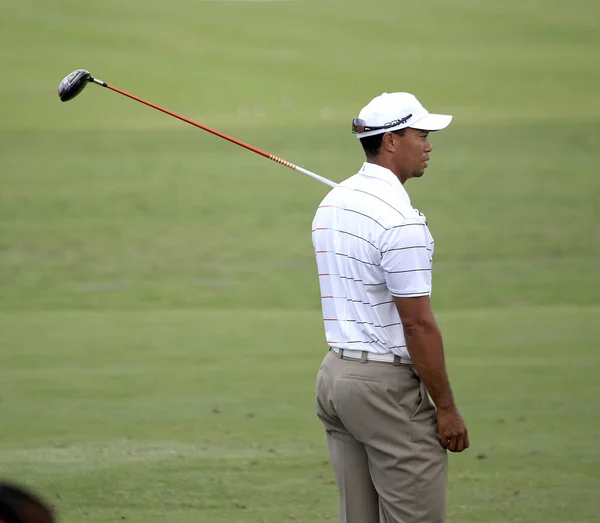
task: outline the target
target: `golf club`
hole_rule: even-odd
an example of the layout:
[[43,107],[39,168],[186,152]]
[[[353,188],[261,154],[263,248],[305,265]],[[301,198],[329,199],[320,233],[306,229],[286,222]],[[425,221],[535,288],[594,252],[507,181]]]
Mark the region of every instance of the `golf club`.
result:
[[80,94],[88,83],[94,83],[151,107],[231,142],[245,148],[262,156],[308,176],[334,188],[337,184],[335,182],[300,167],[276,156],[268,153],[248,144],[175,113],[110,85],[103,81],[96,78],[92,77],[89,71],[82,69],[78,69],[66,76],[60,83],[58,89],[58,94],[61,101],[66,102],[71,100]]

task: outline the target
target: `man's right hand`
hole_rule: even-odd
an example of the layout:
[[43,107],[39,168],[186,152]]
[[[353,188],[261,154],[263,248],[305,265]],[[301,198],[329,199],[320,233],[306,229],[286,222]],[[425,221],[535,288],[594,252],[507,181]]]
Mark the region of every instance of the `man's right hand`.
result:
[[461,452],[470,446],[467,429],[463,419],[455,406],[451,407],[439,408],[437,412],[437,421],[440,440],[443,447],[452,452]]
[[424,383],[431,398],[438,409],[437,416],[438,429],[442,446],[452,452],[461,452],[469,447],[469,440],[465,424],[454,404],[451,388],[446,370],[442,338],[440,331],[431,309],[430,296],[422,296],[407,298],[393,297],[401,319],[408,351],[411,357],[414,368]]

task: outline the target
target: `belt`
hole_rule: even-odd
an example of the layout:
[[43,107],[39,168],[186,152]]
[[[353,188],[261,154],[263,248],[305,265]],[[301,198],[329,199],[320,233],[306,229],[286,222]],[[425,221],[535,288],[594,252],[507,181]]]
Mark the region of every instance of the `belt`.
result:
[[364,363],[369,362],[391,363],[395,365],[412,365],[412,360],[398,356],[392,353],[386,353],[382,354],[366,351],[347,349],[342,349],[335,347],[330,347],[330,350],[335,353],[336,356],[342,359],[358,360]]

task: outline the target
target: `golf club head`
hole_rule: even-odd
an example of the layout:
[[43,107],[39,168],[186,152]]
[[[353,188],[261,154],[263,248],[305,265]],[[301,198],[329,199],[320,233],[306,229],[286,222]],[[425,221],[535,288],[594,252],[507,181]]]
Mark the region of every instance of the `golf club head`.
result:
[[62,102],[67,102],[74,98],[84,89],[91,79],[91,75],[88,70],[78,69],[66,76],[60,83],[58,89],[58,96]]

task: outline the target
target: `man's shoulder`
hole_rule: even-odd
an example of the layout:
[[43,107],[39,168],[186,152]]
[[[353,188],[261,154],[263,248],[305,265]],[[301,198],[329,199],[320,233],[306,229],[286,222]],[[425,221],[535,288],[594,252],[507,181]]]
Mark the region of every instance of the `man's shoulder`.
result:
[[403,193],[381,180],[366,180],[359,173],[346,179],[330,192],[324,201],[325,204],[335,202],[342,205],[346,209],[367,214],[378,221],[386,228],[397,226],[408,222],[421,221],[424,217],[420,212],[413,208],[410,202]]

